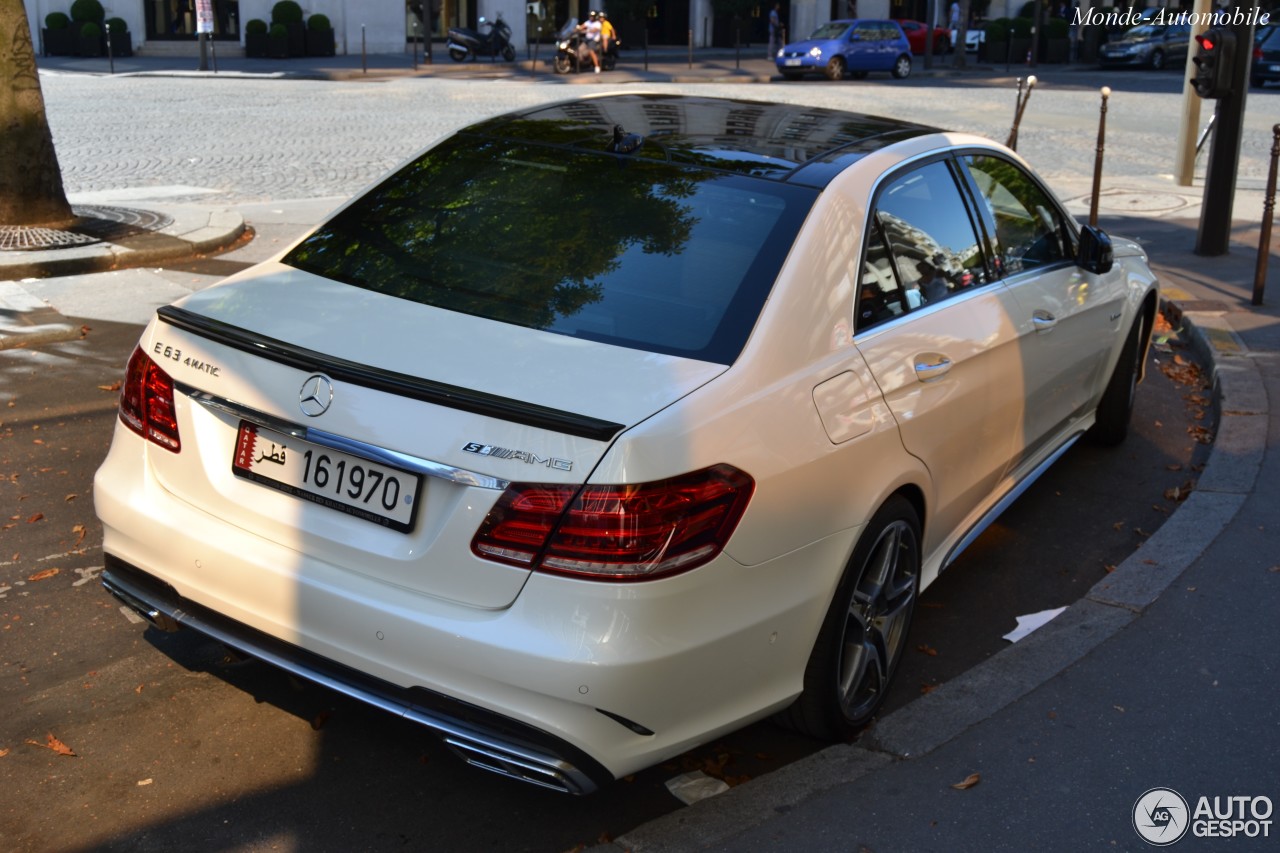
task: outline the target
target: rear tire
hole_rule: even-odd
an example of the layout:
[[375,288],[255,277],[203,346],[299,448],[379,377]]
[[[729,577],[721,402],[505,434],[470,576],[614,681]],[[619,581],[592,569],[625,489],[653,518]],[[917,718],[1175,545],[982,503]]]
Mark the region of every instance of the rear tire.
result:
[[516,56],[515,50],[511,45],[507,45],[502,48],[501,54],[504,61],[510,62],[515,60]]
[[569,56],[561,54],[556,56],[553,61],[553,66],[555,73],[562,74],[569,74],[573,69],[573,63]]
[[1141,366],[1143,320],[1140,316],[1135,322],[1127,338],[1115,368],[1097,408],[1095,423],[1088,433],[1089,438],[1096,443],[1105,446],[1116,446],[1123,442],[1127,435],[1132,413]]
[[467,56],[467,52],[463,50],[454,48],[455,49],[449,49],[449,55],[452,60],[456,62],[462,62],[466,60]]
[[1152,69],[1157,71],[1162,70],[1165,66],[1165,56],[1162,50],[1157,50],[1152,53],[1150,64]]
[[912,504],[896,494],[877,511],[857,544],[821,628],[804,674],[804,690],[793,705],[776,716],[779,723],[811,736],[831,740],[845,740],[869,722],[881,706],[904,649],[918,591],[921,558],[919,518]]
[[892,71],[893,76],[898,79],[905,79],[910,75],[912,68],[912,61],[909,55],[903,54],[896,61]]
[[825,76],[831,80],[841,80],[845,76],[846,68],[845,60],[841,57],[837,56],[831,59],[827,64],[824,70]]

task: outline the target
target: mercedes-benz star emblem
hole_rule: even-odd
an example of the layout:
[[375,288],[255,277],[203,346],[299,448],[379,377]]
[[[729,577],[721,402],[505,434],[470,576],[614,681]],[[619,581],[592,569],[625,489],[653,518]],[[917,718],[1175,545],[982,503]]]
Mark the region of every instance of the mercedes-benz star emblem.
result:
[[309,417],[316,417],[327,411],[331,404],[333,397],[333,385],[331,380],[322,374],[314,374],[306,379],[300,390],[299,396],[300,408],[303,414]]

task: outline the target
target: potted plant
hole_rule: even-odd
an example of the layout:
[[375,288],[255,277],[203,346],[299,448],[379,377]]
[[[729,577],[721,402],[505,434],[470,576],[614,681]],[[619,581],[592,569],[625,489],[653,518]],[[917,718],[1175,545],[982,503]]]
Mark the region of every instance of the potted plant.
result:
[[53,12],[46,16],[43,37],[44,55],[49,56],[70,56],[75,55],[77,47],[77,33],[71,27],[71,20],[68,15],[62,12]]
[[988,22],[984,29],[984,39],[979,46],[979,54],[981,60],[994,63],[1005,61],[1009,54],[1009,30],[1010,18],[998,18]]
[[82,25],[87,22],[91,22],[97,25],[100,32],[105,18],[105,11],[99,0],[74,0],[70,8],[70,16],[75,25],[74,30],[79,31]]
[[306,38],[302,7],[294,0],[279,0],[272,8],[271,14],[272,30],[278,24],[285,28],[288,42],[288,56],[300,57],[306,55]]
[[77,49],[78,55],[84,57],[97,57],[103,55],[103,47],[102,28],[96,23],[92,21],[87,21],[81,24],[78,32]]
[[1013,19],[1010,25],[1009,38],[1009,55],[1013,63],[1025,63],[1028,59],[1032,44],[1031,37],[1033,22],[1030,18],[1020,17]]
[[127,23],[123,18],[113,17],[106,20],[105,27],[112,57],[128,57],[132,56],[131,36],[129,32]]
[[1043,39],[1041,43],[1044,61],[1050,63],[1064,63],[1068,61],[1070,52],[1069,31],[1070,27],[1067,19],[1056,17],[1045,20]]
[[244,32],[245,55],[249,58],[267,58],[269,51],[269,29],[267,23],[260,19],[251,19],[245,23]]
[[290,54],[290,41],[288,29],[284,24],[272,23],[268,33],[268,56],[272,58],[288,58]]
[[329,19],[326,15],[317,13],[312,15],[307,21],[306,36],[306,56],[326,57],[335,55],[335,39],[334,32]]

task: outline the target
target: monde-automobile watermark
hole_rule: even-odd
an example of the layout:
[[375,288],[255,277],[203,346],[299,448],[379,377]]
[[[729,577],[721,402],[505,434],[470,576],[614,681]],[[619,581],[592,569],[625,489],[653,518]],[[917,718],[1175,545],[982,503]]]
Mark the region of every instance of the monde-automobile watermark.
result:
[[1186,11],[1177,11],[1161,8],[1150,14],[1150,10],[1130,8],[1124,11],[1104,11],[1092,8],[1086,11],[1076,6],[1072,23],[1075,27],[1086,26],[1129,27],[1145,24],[1161,26],[1182,25],[1227,26],[1249,24],[1256,27],[1265,26],[1271,22],[1272,14],[1262,8],[1221,10],[1201,13]]
[[1169,846],[1180,840],[1189,833],[1196,838],[1230,839],[1239,838],[1270,838],[1273,804],[1269,797],[1240,795],[1216,796],[1199,796],[1193,808],[1181,794],[1171,788],[1157,787],[1144,792],[1134,804],[1132,812],[1133,828],[1142,839],[1153,846]]

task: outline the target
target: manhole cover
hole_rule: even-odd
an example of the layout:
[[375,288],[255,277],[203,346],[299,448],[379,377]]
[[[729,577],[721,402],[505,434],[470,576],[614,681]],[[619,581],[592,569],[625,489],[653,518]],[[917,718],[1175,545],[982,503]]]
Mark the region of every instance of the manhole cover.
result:
[[73,205],[72,212],[79,218],[65,229],[19,226],[0,226],[0,251],[37,251],[62,249],[102,242],[116,242],[138,234],[159,230],[172,224],[172,218],[164,214],[141,210],[97,205]]

